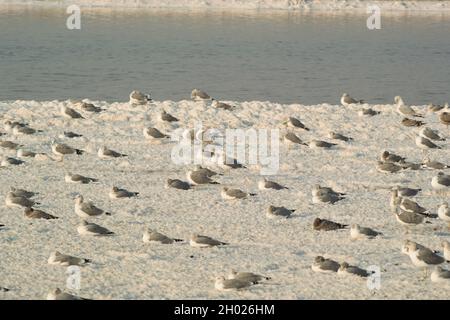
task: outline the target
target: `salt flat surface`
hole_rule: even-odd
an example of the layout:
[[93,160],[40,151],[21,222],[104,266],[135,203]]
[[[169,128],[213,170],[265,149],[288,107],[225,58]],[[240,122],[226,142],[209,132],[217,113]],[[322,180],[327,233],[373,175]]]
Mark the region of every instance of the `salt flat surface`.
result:
[[[0,285],[9,288],[10,292],[0,293],[0,299],[43,299],[51,288],[66,286],[66,267],[47,265],[48,256],[54,250],[93,260],[81,270],[81,296],[96,299],[385,299],[450,299],[448,287],[422,279],[422,274],[400,250],[403,241],[409,239],[441,251],[440,242],[450,236],[443,221],[434,220],[432,224],[418,226],[408,236],[389,211],[389,188],[397,184],[423,188],[422,195],[415,200],[433,212],[443,199],[431,192],[430,180],[437,172],[432,170],[405,171],[390,175],[377,172],[374,167],[382,150],[389,150],[405,156],[412,162],[421,162],[422,154],[413,143],[416,129],[400,126],[401,116],[396,114],[393,105],[373,105],[382,114],[372,117],[358,116],[359,106],[346,108],[336,105],[284,105],[267,102],[230,102],[237,107],[232,112],[212,108],[209,103],[186,101],[164,101],[133,107],[127,103],[93,102],[107,110],[99,114],[84,114],[87,119],[66,121],[59,113],[60,105],[73,106],[70,101],[17,101],[0,103],[1,120],[13,119],[26,122],[43,133],[16,137],[9,134],[0,138],[24,144],[27,150],[51,154],[50,141],[54,138],[86,151],[83,156],[68,156],[63,162],[33,159],[20,166],[0,168],[0,222],[6,226],[0,230]],[[271,179],[291,188],[283,191],[259,191],[256,184],[261,177],[257,166],[227,171],[217,179],[220,185],[200,186],[188,191],[163,188],[167,177],[186,180],[185,173],[190,166],[176,166],[169,157],[175,143],[152,144],[142,138],[143,126],[156,126],[167,133],[169,128],[162,126],[156,118],[163,109],[180,119],[180,127],[189,128],[197,121],[214,128],[278,128],[284,132],[283,120],[295,115],[310,128],[309,132],[298,130],[298,134],[305,142],[314,138],[327,140],[328,131],[333,130],[355,138],[351,143],[340,142],[334,150],[317,150],[302,146],[288,150],[282,143],[280,149],[280,170]],[[365,279],[313,273],[310,267],[317,254],[364,267],[376,265],[382,269],[381,290],[374,293],[367,288]],[[90,220],[116,232],[114,237],[80,237],[75,229],[81,219],[74,213],[74,196],[79,193],[113,214]],[[34,220],[24,217],[22,209],[5,208],[4,199],[11,185],[39,192],[36,200],[42,203],[39,208],[61,218],[57,220]],[[188,239],[193,232],[207,235],[231,244],[220,248],[193,248],[186,242],[171,245],[143,244],[142,235],[147,226],[176,238]],[[221,292],[214,289],[214,277],[228,274],[231,269],[256,272],[272,277],[272,281],[238,292]],[[355,223],[384,232],[384,237],[371,240],[351,241],[349,230],[326,232],[313,231],[312,222],[317,216],[348,224]],[[312,205],[311,188],[317,182],[348,194],[347,198],[333,205]],[[258,195],[242,201],[226,201],[220,197],[221,184],[240,188]],[[292,219],[270,220],[264,215],[270,204],[296,209]],[[108,194],[112,184],[140,193],[139,198],[110,200]],[[98,183],[82,185],[64,183],[64,175],[66,171],[100,179]],[[130,156],[119,160],[100,160],[95,153],[102,144]],[[445,142],[442,149],[431,152],[432,159],[449,162],[449,145]],[[434,113],[425,117],[428,126],[447,132]],[[64,131],[72,131],[85,135],[76,139],[58,139]],[[2,150],[2,155],[14,156],[14,152]],[[425,112],[425,106],[417,106],[418,111]]]

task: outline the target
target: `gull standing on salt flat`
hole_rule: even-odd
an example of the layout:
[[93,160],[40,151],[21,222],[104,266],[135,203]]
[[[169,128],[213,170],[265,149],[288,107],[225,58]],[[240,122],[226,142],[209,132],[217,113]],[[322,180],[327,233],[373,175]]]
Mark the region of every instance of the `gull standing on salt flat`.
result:
[[10,192],[12,191],[8,192],[6,197],[5,199],[5,203],[7,207],[25,207],[23,208],[31,207],[39,203],[25,197],[17,196],[12,192]]
[[55,216],[47,213],[41,210],[34,209],[30,207],[26,207],[24,211],[24,215],[28,218],[35,219],[44,219],[46,220],[57,219],[59,218]]
[[415,139],[415,142],[418,147],[424,150],[433,149],[442,149],[442,148],[434,143],[430,140],[421,136],[417,136]]
[[401,120],[402,125],[403,125],[407,127],[419,127],[425,125],[426,123],[421,121],[407,118],[405,118]]
[[21,165],[25,163],[24,161],[15,158],[9,157],[2,157],[0,163],[0,167],[6,167],[12,165]]
[[191,185],[188,183],[184,181],[177,179],[167,179],[165,186],[167,188],[173,188],[183,190],[187,190],[191,189]]
[[145,127],[143,130],[143,134],[145,138],[156,141],[156,140],[160,141],[162,140],[166,140],[171,137],[170,136],[166,134],[163,134],[162,132],[155,128],[149,127],[150,128]]
[[331,259],[326,259],[322,256],[316,256],[311,267],[311,268],[314,272],[325,273],[330,273],[337,272],[340,267],[339,263]]
[[445,141],[446,139],[440,136],[438,132],[439,131],[433,130],[427,127],[423,127],[419,132],[419,134],[420,136],[431,140],[440,141]]
[[438,266],[437,266],[433,272],[431,274],[431,281],[434,282],[445,282],[450,283],[450,270],[443,269],[442,267]]
[[198,170],[195,171],[189,170],[186,175],[189,182],[194,185],[205,184],[220,184],[217,182],[212,180],[204,171]]
[[52,146],[51,144],[52,151],[55,155],[63,157],[63,156],[72,154],[76,153],[77,155],[81,155],[85,152],[82,150],[71,147],[66,144],[62,143],[57,143],[54,141],[52,141]]
[[327,149],[332,148],[332,147],[338,145],[334,143],[330,143],[325,141],[313,139],[313,140],[310,141],[308,145],[309,145],[310,148],[323,148]]
[[5,140],[1,140],[0,143],[0,147],[6,149],[15,150],[19,147],[23,147],[23,145],[18,144],[11,141]]
[[224,291],[238,290],[246,288],[251,286],[253,284],[250,282],[245,280],[237,279],[226,279],[225,277],[221,276],[216,278],[215,283],[215,287],[217,290]]
[[69,172],[68,171],[65,175],[65,179],[64,177],[66,183],[70,183],[87,184],[91,182],[98,182],[98,179],[93,178],[84,176],[77,174],[73,174]]
[[223,199],[227,200],[231,200],[242,199],[247,198],[247,196],[256,196],[256,194],[252,193],[247,193],[239,189],[235,189],[226,187],[223,187],[221,191],[221,195]]
[[85,119],[80,113],[69,107],[62,105],[60,109],[62,116],[71,119]]
[[284,122],[285,125],[286,123],[289,127],[294,128],[298,128],[303,129],[307,131],[310,131],[310,129],[303,124],[299,119],[293,117],[289,117],[287,121]]
[[396,191],[396,196],[407,197],[412,197],[417,195],[423,189],[417,189],[405,187],[396,186],[392,188],[392,191]]
[[191,93],[191,99],[195,101],[210,100],[212,99],[207,93],[201,90],[197,89],[193,89]]
[[222,102],[221,102],[217,100],[213,100],[211,104],[212,107],[220,109],[229,110],[233,110],[235,107],[229,104]]
[[401,163],[405,162],[406,158],[395,154],[388,151],[383,151],[380,157],[381,161],[386,162],[397,163]]
[[437,191],[449,191],[450,189],[450,175],[447,175],[442,172],[439,172],[437,175],[432,178],[431,183],[432,188]]
[[343,106],[346,107],[347,107],[353,104],[363,104],[364,102],[364,100],[357,100],[351,97],[346,93],[343,93],[343,94],[340,101]]
[[313,229],[319,231],[331,231],[335,230],[344,229],[348,227],[348,225],[339,223],[324,219],[316,218],[313,222]]
[[410,258],[412,263],[417,267],[424,268],[426,273],[428,267],[438,265],[446,262],[445,258],[438,255],[431,250],[427,248],[422,246],[418,247],[416,243],[412,242],[406,243],[406,251]]
[[376,167],[377,171],[384,173],[395,173],[403,169],[402,167],[390,162],[387,162],[377,161],[377,163]]
[[337,272],[338,275],[347,275],[347,274],[351,275],[355,275],[361,277],[367,277],[371,275],[373,273],[370,273],[366,270],[358,267],[349,265],[347,262],[342,262],[340,265],[340,267]]
[[422,165],[427,168],[441,170],[445,169],[450,168],[450,166],[437,161],[431,161],[429,157],[425,157],[423,162]]
[[423,116],[417,113],[412,107],[405,105],[405,104],[403,100],[400,96],[396,96],[394,99],[396,105],[396,109],[399,114],[405,116],[423,117]]
[[207,236],[195,234],[193,234],[190,238],[189,242],[192,247],[210,247],[217,246],[226,245],[229,243],[222,242]]
[[163,122],[170,122],[168,123],[174,122],[178,122],[179,120],[179,119],[166,112],[167,111],[163,110],[160,115],[159,118],[160,121]]
[[94,105],[95,104],[84,102],[83,101],[80,105],[80,108],[87,112],[98,113],[99,113],[105,110],[101,108]]
[[295,209],[288,209],[282,206],[280,207],[278,207],[270,205],[267,211],[266,216],[268,218],[272,218],[270,219],[277,218],[289,218],[292,214],[292,213],[296,211]]
[[50,256],[47,262],[52,265],[69,266],[75,265],[76,266],[81,266],[90,263],[91,261],[90,259],[80,258],[60,253],[59,251],[55,251],[50,254]]
[[113,186],[110,192],[109,193],[109,197],[112,199],[126,198],[137,197],[139,194],[139,192],[131,192],[125,189],[123,189]]
[[170,238],[167,236],[149,228],[144,231],[143,238],[143,242],[146,243],[158,242],[162,244],[171,244],[175,242],[181,242],[184,240],[180,239]]
[[429,212],[427,209],[421,206],[416,202],[409,199],[400,197],[399,207],[403,210],[409,212],[413,212],[421,214],[425,214]]
[[450,113],[448,112],[442,112],[439,117],[440,122],[447,126],[447,130],[450,124]]
[[230,270],[232,271],[228,274],[228,279],[237,279],[250,282],[254,284],[258,283],[260,281],[265,280],[269,280],[272,278],[249,272],[238,272],[234,270]]
[[94,223],[89,223],[86,221],[82,221],[78,227],[77,228],[78,233],[81,235],[103,236],[113,235],[115,233],[105,228]]
[[443,202],[438,208],[438,217],[445,222],[449,223],[448,224],[449,229],[450,227],[450,211],[449,207],[448,202]]
[[350,137],[347,137],[347,136],[331,131],[328,133],[328,137],[331,139],[344,141],[346,142],[351,141],[354,139]]
[[129,103],[132,105],[144,105],[152,101],[150,94],[144,94],[139,91],[135,90],[131,92],[129,96]]
[[99,158],[104,159],[116,158],[123,157],[127,157],[127,155],[126,154],[122,154],[113,150],[109,149],[105,146],[103,146],[98,149],[98,153],[97,153]]
[[308,144],[307,144],[300,139],[295,133],[291,132],[287,132],[284,136],[284,141],[288,146],[288,148],[290,148],[292,144],[298,144],[308,146]]
[[41,130],[37,130],[32,128],[25,125],[26,126],[14,126],[13,129],[13,135],[32,135],[36,133],[37,132],[42,132]]
[[276,182],[268,180],[269,179],[263,178],[258,182],[258,188],[261,190],[271,190],[269,189],[277,190],[290,189]]
[[107,215],[111,215],[110,213],[98,208],[90,201],[84,201],[84,200],[83,196],[79,195],[77,195],[75,199],[75,212],[79,217],[83,218],[87,218],[99,216],[103,214]]
[[407,227],[416,226],[421,224],[424,222],[425,216],[421,214],[418,213],[405,211],[399,208],[400,207],[396,207],[391,210],[392,212],[395,216],[397,221],[401,224]]
[[357,224],[352,224],[351,226],[350,233],[351,239],[355,239],[353,240],[365,238],[372,239],[380,235],[382,235],[382,233],[366,227],[362,227]]
[[70,131],[66,132],[68,131],[64,131],[63,134],[64,137],[71,138],[78,138],[83,136],[84,135],[78,134]]

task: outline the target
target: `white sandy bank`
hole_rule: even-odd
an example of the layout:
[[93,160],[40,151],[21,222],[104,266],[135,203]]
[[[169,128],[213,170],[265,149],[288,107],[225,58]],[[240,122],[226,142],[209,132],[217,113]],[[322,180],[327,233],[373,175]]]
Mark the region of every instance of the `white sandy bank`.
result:
[[321,11],[365,11],[368,5],[378,5],[382,10],[391,11],[405,11],[409,12],[432,11],[446,11],[450,10],[450,1],[424,1],[420,0],[412,1],[389,1],[345,0],[206,0],[119,0],[98,0],[94,1],[88,0],[79,0],[75,2],[70,0],[51,0],[45,1],[23,0],[1,0],[0,4],[14,4],[38,6],[42,7],[49,6],[67,6],[74,3],[85,7],[128,8],[171,8],[194,9],[263,9]]
[[[15,141],[36,152],[51,153],[50,141],[67,130],[83,134],[84,138],[59,140],[86,151],[83,156],[68,156],[64,162],[25,159],[25,165],[0,168],[0,223],[5,225],[0,231],[0,286],[11,290],[0,294],[0,299],[42,299],[52,287],[66,287],[66,268],[47,264],[48,255],[55,250],[93,260],[91,264],[82,268],[81,289],[77,294],[94,299],[158,299],[162,298],[215,299],[313,299],[317,298],[358,299],[449,299],[449,288],[422,278],[422,274],[399,249],[405,239],[410,239],[432,248],[442,250],[440,243],[450,235],[441,221],[419,226],[407,235],[389,211],[389,187],[400,184],[424,189],[417,201],[434,212],[442,199],[431,193],[430,180],[437,172],[432,170],[405,171],[390,175],[377,172],[374,166],[382,150],[387,149],[408,157],[408,161],[419,162],[423,159],[412,138],[417,130],[399,125],[402,117],[396,114],[392,105],[374,105],[382,114],[372,117],[360,117],[357,112],[360,107],[349,108],[326,104],[306,106],[300,104],[284,105],[266,102],[236,102],[236,111],[216,110],[206,103],[162,101],[145,106],[132,107],[127,103],[94,102],[107,110],[95,115],[84,113],[86,120],[65,121],[59,113],[60,105],[71,105],[70,101],[58,102],[15,101],[0,103],[1,122],[7,119],[28,122],[30,126],[44,131],[35,135],[17,137],[8,133],[0,139]],[[170,129],[159,124],[157,118],[162,109],[179,118],[181,127],[189,127],[199,120],[216,128],[284,128],[282,122],[289,116],[297,116],[312,130],[297,132],[304,141],[316,138],[330,141],[326,135],[330,129],[355,138],[351,143],[339,142],[334,150],[318,150],[301,147],[290,151],[282,144],[280,151],[280,170],[272,179],[291,188],[283,191],[259,191],[256,184],[261,177],[257,168],[231,170],[216,179],[222,184],[203,186],[187,191],[163,188],[167,177],[184,179],[188,166],[176,166],[169,156],[174,143],[151,144],[143,139],[142,127],[155,125],[165,132]],[[364,267],[376,265],[382,269],[381,290],[374,293],[368,290],[365,280],[333,274],[315,274],[310,267],[316,254]],[[80,219],[75,215],[73,199],[78,192],[113,214],[91,220],[115,232],[116,236],[103,238],[82,237],[75,231]],[[24,217],[22,210],[4,207],[4,198],[11,185],[39,192],[40,208],[61,218],[57,220],[31,220]],[[142,243],[142,233],[148,226],[173,237],[187,239],[193,231],[208,235],[231,244],[220,248],[192,248],[186,242],[169,245],[151,245]],[[228,273],[231,269],[256,272],[272,277],[271,281],[240,292],[223,293],[214,289],[214,277]],[[348,224],[357,223],[383,232],[384,236],[373,240],[351,241],[348,230],[325,232],[313,231],[312,222],[317,216]],[[317,183],[329,186],[348,194],[347,198],[333,205],[312,205],[310,188]],[[235,186],[258,195],[250,199],[236,202],[223,200],[220,196],[221,185]],[[297,209],[293,218],[279,221],[267,219],[265,213],[270,204]],[[108,193],[113,184],[141,193],[137,199],[109,200]],[[126,159],[106,161],[96,157],[96,150],[102,144],[130,156]],[[66,170],[99,179],[98,183],[84,185],[68,184],[63,181]],[[443,150],[432,151],[432,158],[444,162],[449,160],[449,142],[443,142]],[[446,132],[434,113],[424,118],[430,127]],[[1,154],[13,156],[14,152],[1,149]]]

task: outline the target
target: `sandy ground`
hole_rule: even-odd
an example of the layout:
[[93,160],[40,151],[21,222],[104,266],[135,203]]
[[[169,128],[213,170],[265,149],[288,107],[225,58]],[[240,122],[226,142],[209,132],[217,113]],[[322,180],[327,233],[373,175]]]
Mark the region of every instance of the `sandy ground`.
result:
[[[10,132],[0,138],[24,144],[27,150],[51,154],[50,140],[55,139],[87,151],[83,156],[67,156],[63,163],[45,159],[26,159],[24,165],[1,168],[0,201],[0,223],[6,226],[0,230],[0,286],[9,288],[10,292],[0,293],[0,299],[43,299],[51,288],[66,286],[66,267],[47,265],[47,257],[55,250],[93,260],[81,270],[81,289],[75,294],[94,299],[362,299],[450,299],[448,285],[431,283],[400,251],[403,240],[410,239],[439,251],[441,240],[450,239],[450,233],[442,221],[435,220],[430,224],[418,226],[407,235],[389,211],[389,188],[397,184],[423,188],[422,195],[415,200],[433,212],[444,198],[431,193],[430,181],[437,171],[426,169],[415,171],[408,170],[395,174],[383,174],[375,171],[375,164],[382,150],[390,150],[407,157],[410,162],[421,162],[422,155],[413,142],[417,129],[400,126],[401,116],[395,113],[393,105],[374,105],[382,114],[372,117],[358,115],[359,106],[347,107],[326,104],[306,106],[300,104],[284,105],[267,102],[234,102],[235,111],[213,109],[209,103],[185,101],[165,101],[134,107],[126,103],[94,102],[107,110],[99,114],[85,114],[86,120],[66,120],[58,113],[61,105],[73,106],[70,101],[58,102],[15,101],[0,103],[2,121],[9,119],[24,121],[44,132],[29,136],[13,136]],[[217,180],[222,184],[257,193],[255,197],[240,201],[225,201],[220,196],[220,185],[200,186],[188,191],[163,188],[167,177],[183,179],[189,166],[176,166],[169,155],[176,143],[151,144],[142,137],[143,126],[156,126],[167,133],[170,128],[158,122],[157,117],[163,109],[179,118],[179,127],[190,128],[196,120],[215,128],[278,128],[284,132],[283,122],[289,116],[296,116],[312,129],[308,132],[297,129],[298,134],[305,142],[315,138],[327,140],[328,130],[334,130],[354,138],[353,143],[340,142],[331,151],[297,147],[289,150],[281,143],[279,172],[270,178],[291,188],[283,191],[260,191],[256,186],[261,177],[258,166],[226,171]],[[317,254],[365,267],[377,264],[382,270],[380,291],[368,290],[365,279],[313,273],[311,263]],[[81,237],[75,229],[81,219],[74,213],[74,196],[81,194],[113,214],[90,220],[116,232],[112,237]],[[61,218],[57,220],[35,220],[24,217],[22,209],[7,208],[3,201],[11,185],[39,192],[40,208]],[[147,226],[173,237],[187,239],[194,232],[211,236],[231,244],[218,248],[193,248],[186,242],[171,245],[143,244],[141,235]],[[219,292],[214,287],[214,277],[228,273],[231,269],[256,272],[272,277],[272,281],[238,292]],[[312,224],[315,216],[349,224],[356,223],[384,232],[384,237],[371,240],[351,241],[348,230],[325,232],[313,231]],[[311,199],[311,188],[316,182],[349,194],[347,198],[333,205],[313,205]],[[297,209],[291,219],[271,220],[264,216],[270,203]],[[139,198],[110,200],[107,194],[113,184],[140,193]],[[84,185],[68,184],[63,180],[66,171],[98,178],[100,182]],[[100,160],[95,151],[103,145],[129,155],[126,159]],[[448,142],[443,142],[443,149],[431,152],[432,159],[446,162],[450,160]],[[430,127],[447,132],[434,113],[424,119]],[[68,130],[83,134],[84,138],[70,139],[57,137]],[[0,150],[3,155],[14,156],[14,151]],[[425,113],[425,106],[418,106],[418,110]]]

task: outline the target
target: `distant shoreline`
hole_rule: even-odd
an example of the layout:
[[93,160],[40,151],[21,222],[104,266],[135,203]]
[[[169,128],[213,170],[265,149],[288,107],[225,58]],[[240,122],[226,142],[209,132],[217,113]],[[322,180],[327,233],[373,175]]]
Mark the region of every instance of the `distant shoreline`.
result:
[[350,13],[354,12],[365,13],[368,5],[376,5],[382,10],[392,13],[422,14],[426,15],[439,13],[444,14],[450,13],[450,0],[438,1],[426,1],[422,0],[408,1],[391,1],[379,0],[375,1],[357,0],[233,0],[155,0],[123,0],[119,1],[107,0],[88,1],[88,0],[14,0],[0,0],[0,9],[9,9],[60,8],[66,7],[72,4],[77,4],[81,7],[87,9],[100,11],[105,9],[120,10],[136,9],[141,10],[174,10],[177,12],[188,12],[194,10],[245,10],[284,11],[292,11],[327,13]]

